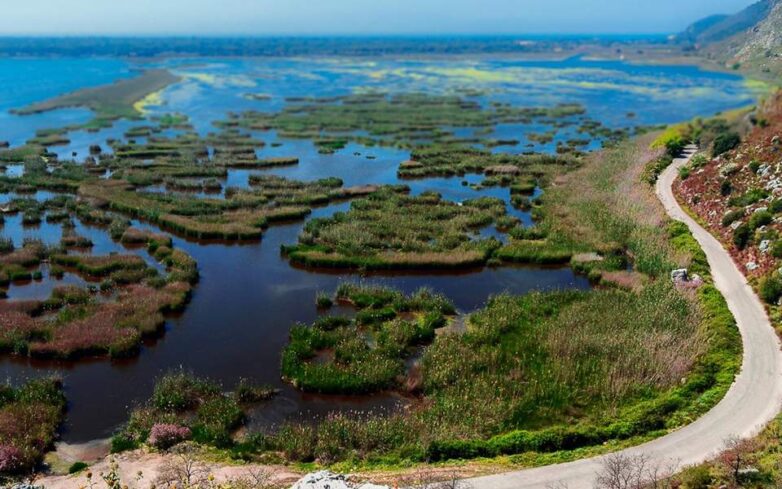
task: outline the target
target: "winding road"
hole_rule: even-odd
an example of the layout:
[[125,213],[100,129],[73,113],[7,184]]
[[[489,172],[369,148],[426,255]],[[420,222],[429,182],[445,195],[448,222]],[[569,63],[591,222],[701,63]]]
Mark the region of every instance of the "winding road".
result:
[[[738,324],[744,347],[742,369],[724,398],[711,410],[695,422],[665,436],[621,452],[628,456],[646,455],[651,462],[664,466],[674,462],[681,467],[696,464],[711,458],[721,450],[726,439],[733,436],[748,437],[755,435],[776,416],[782,406],[782,351],[779,340],[759,299],[720,242],[681,209],[673,194],[672,186],[680,167],[688,162],[695,150],[692,146],[683,157],[677,160],[661,174],[655,192],[671,218],[684,222],[705,251],[716,286],[724,296]],[[601,456],[572,462],[470,479],[466,481],[473,489],[508,489],[566,487],[570,489],[592,488],[605,456]]]

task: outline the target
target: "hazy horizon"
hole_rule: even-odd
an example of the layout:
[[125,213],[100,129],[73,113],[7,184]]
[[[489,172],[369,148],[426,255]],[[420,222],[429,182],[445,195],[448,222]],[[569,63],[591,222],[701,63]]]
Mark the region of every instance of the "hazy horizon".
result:
[[677,0],[660,0],[633,6],[624,0],[601,0],[591,3],[587,9],[582,0],[484,0],[477,13],[474,3],[463,0],[400,0],[392,4],[370,4],[365,0],[333,0],[316,4],[295,0],[280,4],[267,0],[259,0],[249,5],[243,0],[223,0],[219,5],[209,0],[139,0],[130,4],[89,0],[70,0],[66,9],[59,0],[29,0],[22,4],[6,5],[0,21],[0,37],[53,36],[167,37],[172,36],[237,37],[402,36],[517,35],[662,35],[678,32],[694,21],[712,14],[737,12],[755,0],[695,0],[684,2]]

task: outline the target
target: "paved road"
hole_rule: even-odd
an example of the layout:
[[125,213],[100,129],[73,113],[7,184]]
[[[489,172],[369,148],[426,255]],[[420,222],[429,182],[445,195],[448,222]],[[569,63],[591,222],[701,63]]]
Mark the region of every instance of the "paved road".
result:
[[[716,286],[726,298],[730,309],[737,319],[744,346],[742,371],[722,401],[704,416],[693,423],[663,437],[622,452],[631,456],[643,454],[660,463],[669,463],[674,459],[682,466],[699,463],[712,457],[724,446],[724,440],[731,436],[748,437],[754,435],[779,413],[782,402],[782,349],[762,305],[729,255],[717,240],[684,212],[675,200],[671,187],[676,177],[678,168],[687,162],[688,158],[677,159],[661,176],[657,185],[657,194],[671,217],[687,224],[707,255]],[[570,489],[593,488],[596,473],[601,470],[602,456],[573,462],[472,479],[467,481],[475,489],[535,488],[566,487]]]

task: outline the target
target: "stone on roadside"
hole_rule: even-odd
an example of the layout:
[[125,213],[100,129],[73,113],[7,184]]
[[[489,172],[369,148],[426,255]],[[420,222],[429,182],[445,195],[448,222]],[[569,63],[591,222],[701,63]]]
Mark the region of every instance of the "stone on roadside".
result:
[[350,477],[342,474],[336,474],[329,471],[325,470],[318,472],[307,474],[294,484],[290,489],[389,489],[388,487],[369,483],[355,483],[350,480]]

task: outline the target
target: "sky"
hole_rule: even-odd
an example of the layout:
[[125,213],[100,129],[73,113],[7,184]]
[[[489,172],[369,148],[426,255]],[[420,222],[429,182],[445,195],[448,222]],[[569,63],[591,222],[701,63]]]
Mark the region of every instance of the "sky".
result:
[[734,13],[756,0],[0,0],[0,35],[40,35],[55,34],[78,35],[311,35],[334,34],[356,35],[379,34],[626,34],[663,34],[679,32],[696,19],[716,13]]

